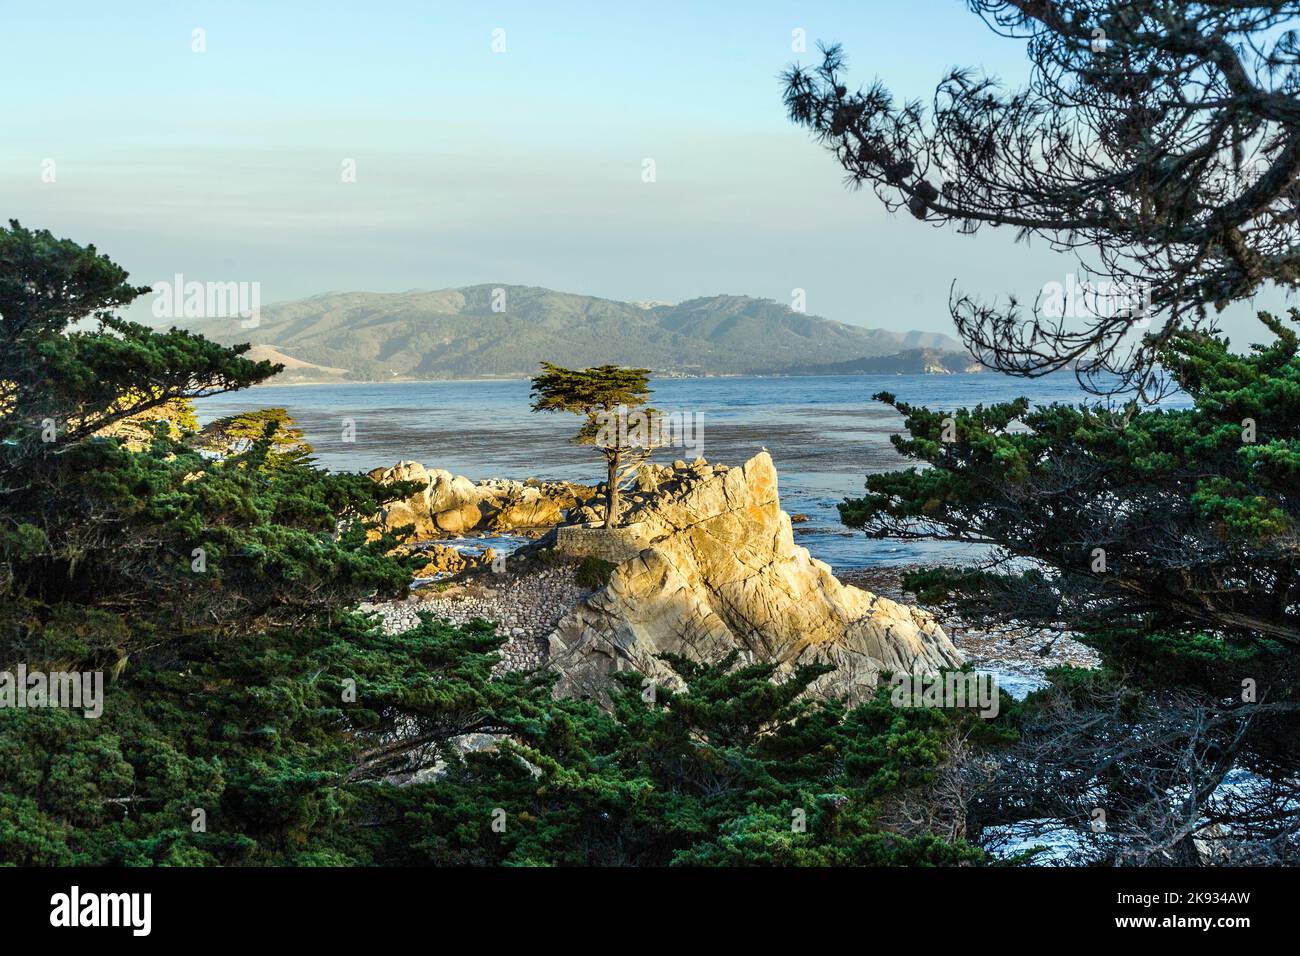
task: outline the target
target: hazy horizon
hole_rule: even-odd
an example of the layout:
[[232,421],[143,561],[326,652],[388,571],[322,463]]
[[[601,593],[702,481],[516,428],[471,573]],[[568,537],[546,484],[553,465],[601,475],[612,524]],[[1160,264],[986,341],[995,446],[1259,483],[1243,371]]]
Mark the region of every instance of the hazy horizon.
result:
[[[958,0],[872,5],[841,1],[745,4],[744,12],[668,1],[646,9],[571,2],[540,9],[513,2],[476,10],[402,2],[366,10],[342,3],[204,4],[179,9],[152,2],[114,11],[80,0],[58,7],[7,10],[0,55],[15,74],[40,79],[8,102],[7,137],[0,144],[0,201],[6,216],[100,248],[146,286],[181,274],[200,281],[259,283],[263,303],[295,301],[332,290],[386,293],[487,284],[529,285],[624,301],[678,302],[720,293],[787,302],[802,289],[808,313],[857,326],[954,334],[947,306],[950,286],[985,298],[1033,300],[1035,291],[1076,271],[1075,260],[993,229],[968,238],[885,212],[871,194],[847,191],[839,164],[785,117],[779,74],[793,64],[816,62],[818,41],[843,42],[855,85],[881,78],[897,97],[928,100],[943,74],[956,64],[978,67],[1016,86],[1027,73],[1022,43],[995,36]],[[1241,303],[1223,325],[1239,341],[1259,340],[1263,330]],[[1272,293],[1258,302],[1277,310],[1284,300]],[[150,306],[141,301],[127,314],[144,319]],[[654,161],[654,182],[644,182],[645,161]]]

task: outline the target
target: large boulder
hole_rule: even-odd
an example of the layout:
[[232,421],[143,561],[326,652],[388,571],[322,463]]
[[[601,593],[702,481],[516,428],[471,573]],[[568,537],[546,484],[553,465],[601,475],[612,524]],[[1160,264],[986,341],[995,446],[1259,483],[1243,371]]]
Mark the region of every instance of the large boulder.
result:
[[408,525],[414,525],[415,529],[412,537],[416,540],[433,536],[437,531],[430,508],[430,490],[432,476],[422,464],[411,461],[402,461],[390,468],[373,469],[369,474],[370,478],[382,484],[391,484],[408,481],[420,484],[421,489],[406,499],[390,502],[378,516],[380,523],[384,530],[393,530]]
[[556,500],[544,496],[537,487],[524,487],[514,494],[501,500],[493,521],[494,528],[504,529],[525,527],[530,528],[555,526],[564,520],[564,508]]
[[483,516],[479,501],[480,495],[476,486],[463,476],[456,476],[444,470],[434,470],[431,475],[428,491],[429,507],[435,526],[444,533],[458,535],[476,528]]
[[882,671],[928,672],[962,663],[962,658],[931,614],[838,582],[828,566],[794,543],[790,519],[780,508],[776,468],[766,451],[737,468],[679,462],[673,467],[647,466],[636,478],[639,497],[622,516],[623,526],[609,533],[636,555],[617,565],[607,586],[569,611],[549,638],[551,664],[561,673],[557,692],[603,698],[612,671],[635,669],[658,682],[678,687],[676,676],[657,656],[666,652],[702,660],[715,660],[736,649],[746,661],[774,662],[783,674],[804,663],[825,662],[837,667],[813,686],[815,693],[843,695],[856,702],[871,693]]

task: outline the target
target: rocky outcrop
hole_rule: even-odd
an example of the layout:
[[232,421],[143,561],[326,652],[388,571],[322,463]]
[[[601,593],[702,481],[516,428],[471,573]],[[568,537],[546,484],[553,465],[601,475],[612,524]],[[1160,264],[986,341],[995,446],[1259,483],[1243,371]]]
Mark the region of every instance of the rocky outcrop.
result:
[[[828,566],[794,543],[790,519],[780,508],[776,469],[765,451],[738,468],[697,463],[642,467],[621,528],[613,530],[608,551],[636,554],[616,566],[607,585],[567,613],[549,637],[549,663],[561,673],[558,693],[602,697],[612,671],[634,669],[663,684],[676,685],[676,677],[657,656],[665,652],[714,661],[735,649],[748,661],[775,662],[785,674],[803,663],[826,662],[837,668],[814,684],[813,691],[858,700],[870,692],[882,670],[927,672],[961,663],[961,656],[931,614],[838,582]],[[586,549],[593,543],[574,537]]]
[[413,572],[416,579],[434,579],[457,575],[472,569],[491,567],[496,556],[495,550],[489,547],[483,553],[463,552],[451,547],[434,544],[420,546],[416,553],[424,563]]
[[369,472],[371,478],[385,485],[406,480],[419,484],[422,488],[409,498],[390,503],[379,516],[381,525],[388,531],[408,525],[414,526],[412,539],[421,540],[476,531],[509,531],[550,528],[564,521],[568,512],[579,507],[595,495],[595,488],[564,482],[487,480],[476,483],[441,469],[427,469],[417,462],[403,461],[394,466]]

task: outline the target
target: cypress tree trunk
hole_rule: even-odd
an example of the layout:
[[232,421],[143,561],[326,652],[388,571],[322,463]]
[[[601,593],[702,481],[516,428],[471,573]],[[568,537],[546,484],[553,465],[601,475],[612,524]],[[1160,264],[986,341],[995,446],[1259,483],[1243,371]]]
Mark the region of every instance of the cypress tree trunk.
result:
[[608,459],[607,496],[607,511],[604,526],[607,529],[615,527],[618,519],[619,501],[619,494],[617,477],[621,458],[621,449],[615,449]]

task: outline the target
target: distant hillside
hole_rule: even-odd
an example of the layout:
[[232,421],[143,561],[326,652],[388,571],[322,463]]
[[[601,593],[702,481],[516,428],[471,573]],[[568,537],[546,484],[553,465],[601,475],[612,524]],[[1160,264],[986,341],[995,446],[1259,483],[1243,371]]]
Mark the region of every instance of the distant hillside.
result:
[[[259,328],[242,329],[237,319],[192,320],[184,325],[222,343],[252,342],[293,359],[292,380],[374,380],[525,376],[534,373],[543,359],[576,368],[608,363],[648,367],[661,374],[735,374],[771,372],[795,367],[894,354],[906,349],[960,350],[960,343],[945,334],[868,329],[797,312],[774,301],[726,295],[691,300],[674,305],[637,304],[530,287],[481,285],[433,292],[327,294],[263,308]],[[505,289],[504,311],[492,311],[494,289]]]
[[786,374],[806,375],[875,374],[949,374],[983,372],[987,369],[965,351],[945,351],[927,348],[905,350],[889,356],[870,357],[848,361],[813,365],[797,366],[786,370]]
[[250,361],[268,361],[285,366],[277,380],[283,382],[299,382],[347,381],[350,370],[345,368],[321,366],[299,360],[267,345],[256,345],[244,354]]

